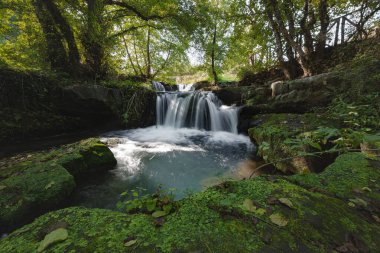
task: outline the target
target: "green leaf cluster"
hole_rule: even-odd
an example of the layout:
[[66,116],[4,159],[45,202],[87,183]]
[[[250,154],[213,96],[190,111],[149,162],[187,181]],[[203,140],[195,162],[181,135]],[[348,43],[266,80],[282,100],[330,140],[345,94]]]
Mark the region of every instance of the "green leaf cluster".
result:
[[168,192],[164,190],[159,186],[154,194],[144,194],[145,189],[139,188],[121,194],[122,200],[118,202],[117,207],[119,210],[124,211],[131,214],[138,213],[142,213],[151,214],[155,218],[159,218],[167,215],[174,211],[176,207],[175,196],[173,193],[174,189],[172,189]]

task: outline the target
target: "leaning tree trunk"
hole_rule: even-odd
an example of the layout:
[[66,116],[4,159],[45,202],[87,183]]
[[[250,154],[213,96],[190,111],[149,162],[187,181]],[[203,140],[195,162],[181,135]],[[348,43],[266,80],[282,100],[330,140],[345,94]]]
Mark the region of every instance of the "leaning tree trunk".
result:
[[304,76],[312,76],[315,72],[315,68],[313,62],[312,56],[314,52],[314,43],[312,33],[312,29],[315,25],[316,21],[312,5],[311,4],[311,0],[304,0],[303,18],[301,20],[300,25],[301,31],[301,35],[303,35],[304,41],[304,49],[300,57],[300,63],[302,68],[304,72]]
[[218,83],[218,77],[216,69],[216,51],[217,33],[217,27],[215,24],[213,35],[212,50],[211,54],[212,68],[212,72],[214,83],[214,85],[217,85]]
[[325,55],[325,51],[327,39],[328,29],[330,22],[330,18],[328,12],[328,4],[327,0],[321,0],[319,4],[318,8],[320,23],[320,31],[318,35],[316,49],[316,55],[318,58],[318,60],[324,59]]
[[146,75],[149,80],[152,76],[152,72],[151,59],[151,51],[150,47],[151,33],[150,27],[148,27],[147,36],[147,60]]
[[291,79],[292,76],[286,63],[285,62],[284,58],[283,45],[281,37],[281,33],[279,29],[278,24],[275,22],[272,9],[268,6],[264,9],[266,10],[266,14],[268,18],[270,24],[274,32],[275,41],[276,47],[275,45],[276,50],[277,58],[279,65],[283,72],[286,78],[287,79]]
[[68,61],[66,51],[63,43],[64,39],[59,31],[55,25],[54,20],[46,9],[44,5],[42,0],[34,0],[33,5],[35,9],[35,13],[43,31],[46,40],[47,46],[47,56],[49,60],[52,70],[67,71]]
[[105,39],[106,34],[103,28],[104,26],[102,19],[102,15],[104,10],[104,5],[103,0],[87,0],[87,29],[85,33],[84,32],[83,43],[85,50],[86,62],[90,72],[90,75],[94,78],[103,78],[107,75],[108,67],[105,50]]
[[[308,60],[307,56],[303,49],[301,45],[299,45],[295,39],[294,19],[291,15],[290,11],[287,11],[287,18],[290,25],[285,25],[277,0],[268,0],[266,7],[268,16],[275,34],[277,47],[277,52],[281,66],[285,75],[289,80],[297,76],[297,70],[300,65],[304,73],[304,76],[308,76],[311,75],[311,65]],[[288,58],[290,63],[286,64],[283,59],[284,53],[283,48],[282,37],[285,40],[286,52]],[[299,65],[297,63],[293,50],[298,53],[299,57]],[[285,2],[289,4],[289,1]]]
[[80,56],[78,48],[75,39],[74,34],[71,28],[66,19],[65,19],[56,5],[52,0],[45,0],[44,3],[46,7],[54,21],[56,25],[59,29],[64,37],[68,47],[68,52],[69,68],[73,69],[73,73],[79,69],[80,65]]

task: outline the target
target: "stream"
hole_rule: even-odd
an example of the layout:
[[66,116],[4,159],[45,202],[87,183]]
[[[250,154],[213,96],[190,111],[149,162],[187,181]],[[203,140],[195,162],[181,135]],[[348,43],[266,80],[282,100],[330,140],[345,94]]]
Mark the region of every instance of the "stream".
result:
[[179,85],[179,92],[165,92],[165,88],[156,81],[153,85],[157,92],[157,125],[146,128],[111,132],[103,135],[101,140],[107,143],[117,159],[118,163],[115,169],[106,173],[93,178],[79,188],[73,198],[74,204],[89,207],[115,209],[121,193],[138,188],[144,189],[147,194],[153,193],[160,186],[164,189],[174,189],[175,199],[180,199],[191,193],[201,191],[207,187],[217,183],[220,178],[232,177],[239,163],[249,159],[254,147],[247,136],[237,134],[238,114],[240,108],[224,106],[216,96],[210,92],[193,91],[191,86]]

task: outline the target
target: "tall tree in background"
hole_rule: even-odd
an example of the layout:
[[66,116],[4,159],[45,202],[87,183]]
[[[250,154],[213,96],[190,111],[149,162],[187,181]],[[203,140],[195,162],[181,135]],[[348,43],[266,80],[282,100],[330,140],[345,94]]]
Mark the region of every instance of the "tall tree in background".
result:
[[218,72],[220,72],[221,67],[227,53],[232,32],[233,26],[233,21],[230,17],[228,12],[229,10],[229,1],[217,0],[201,1],[199,0],[195,2],[195,10],[194,19],[198,20],[198,27],[193,36],[194,47],[203,53],[203,57],[206,64],[210,66],[210,74],[212,77],[214,84],[218,84],[219,80]]
[[274,0],[160,0],[64,0],[60,1],[46,0],[1,0],[0,5],[0,64],[28,69],[46,69],[49,64],[51,69],[77,76],[84,76],[94,78],[105,78],[114,73],[132,74],[151,79],[168,72],[169,68],[180,72],[180,68],[188,69],[189,60],[185,54],[190,45],[197,50],[203,64],[215,84],[220,81],[223,71],[241,69],[262,70],[276,64],[281,68],[289,79],[298,76],[300,69],[306,77],[318,73],[318,60],[323,59],[328,35],[333,23],[332,18],[359,8],[359,12],[355,13],[358,20],[354,25],[359,37],[366,38],[367,23],[380,11],[380,2],[373,0],[286,0],[282,1]]
[[[33,0],[33,4],[35,8],[36,15],[40,23],[45,36],[48,48],[48,55],[52,69],[61,71],[70,68],[69,72],[72,73],[80,67],[80,58],[79,53],[72,29],[63,15],[55,3],[51,0]],[[67,50],[65,49],[67,44]]]
[[[273,0],[264,0],[265,12],[273,30],[276,38],[277,53],[281,54],[284,47],[290,61],[294,61],[293,53],[297,54],[297,55],[305,77],[316,73],[316,66],[312,55],[322,55],[325,48],[327,36],[327,29],[329,25],[328,3],[327,0],[322,0],[314,2],[310,0],[297,1],[287,0],[283,1]],[[317,26],[317,20],[319,20],[320,28],[318,33],[314,32]],[[316,48],[314,41],[318,42]],[[280,54],[278,57],[283,58]],[[283,45],[283,40],[286,44]]]

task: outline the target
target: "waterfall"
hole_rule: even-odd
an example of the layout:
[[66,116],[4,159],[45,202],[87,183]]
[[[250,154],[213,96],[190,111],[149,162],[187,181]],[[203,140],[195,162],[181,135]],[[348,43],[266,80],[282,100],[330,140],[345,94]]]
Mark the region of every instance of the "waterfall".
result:
[[164,85],[159,82],[155,81],[152,81],[152,85],[155,91],[156,90],[158,92],[164,92],[166,91]]
[[237,127],[238,123],[238,114],[239,108],[235,107],[224,106],[215,94],[211,92],[199,91],[192,91],[194,87],[187,85],[178,85],[179,92],[167,92],[163,93],[159,85],[153,83],[153,87],[160,93],[157,93],[157,103],[156,107],[157,113],[157,125],[162,126],[178,128],[192,128],[211,131],[225,131],[233,133],[238,133]]

